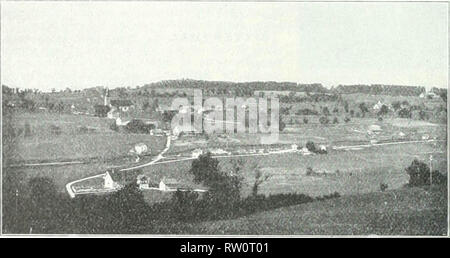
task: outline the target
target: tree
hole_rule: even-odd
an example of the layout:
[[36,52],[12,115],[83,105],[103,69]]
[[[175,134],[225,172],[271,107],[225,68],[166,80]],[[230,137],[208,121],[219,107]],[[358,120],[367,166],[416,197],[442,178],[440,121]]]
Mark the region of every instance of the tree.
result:
[[337,117],[334,117],[333,122],[333,124],[338,124],[339,122]]
[[401,102],[399,101],[394,101],[393,103],[392,101],[392,106],[395,111],[399,110],[401,107]]
[[24,136],[26,137],[30,137],[32,135],[31,128],[30,124],[27,122],[26,122],[24,126]]
[[[409,181],[408,185],[411,186],[421,186],[430,185],[430,169],[428,165],[427,164],[416,159],[414,159],[410,166],[405,169],[410,178]],[[432,173],[433,181],[434,184],[443,184],[447,182],[447,178],[438,171],[436,170],[435,169]]]
[[310,141],[308,141],[305,146],[306,146],[307,149],[311,152],[315,153],[317,149],[316,148],[314,142]]
[[319,122],[322,124],[328,124],[330,121],[327,117],[323,116],[319,118]]
[[303,122],[304,124],[308,124],[309,120],[305,117],[304,119],[303,117]]
[[115,121],[110,124],[110,129],[117,132],[119,131],[119,127],[117,125]]
[[440,94],[440,96],[444,102],[447,102],[447,91],[443,90],[441,90],[439,96]]
[[411,109],[405,108],[403,108],[398,111],[398,116],[401,118],[411,118],[412,114],[410,110]]
[[63,102],[61,100],[56,106],[56,108],[55,106],[57,112],[59,113],[63,113],[65,109],[65,106]]
[[307,167],[306,174],[308,176],[310,176],[314,174],[315,172],[311,167]]
[[95,112],[95,116],[100,117],[106,117],[108,112],[110,111],[110,107],[109,106],[101,105],[95,105],[94,108]]
[[51,126],[50,124],[50,130],[51,134],[58,135],[60,135],[62,132],[61,128],[58,126],[52,124]]
[[385,105],[383,104],[378,113],[379,116],[382,116],[388,114],[389,110],[389,108]]
[[324,116],[329,116],[330,115],[330,111],[329,111],[328,107],[325,106],[322,110]]
[[369,112],[368,111],[368,109],[365,103],[363,102],[359,104],[359,109],[361,110],[362,116],[363,117],[365,117],[365,113]]
[[108,197],[104,205],[107,207],[105,213],[112,215],[112,220],[109,226],[110,233],[134,233],[139,232],[145,227],[149,217],[149,212],[148,205],[145,200],[142,191],[140,191],[136,183],[132,183],[127,185],[126,185],[120,190]]
[[279,118],[279,130],[280,132],[284,130],[286,126],[286,125],[283,121],[280,115]]
[[219,163],[217,159],[211,157],[211,153],[208,153],[201,155],[197,159],[192,162],[190,173],[194,175],[194,182],[203,184],[209,188],[209,191],[207,192],[205,197],[209,204],[210,209],[209,211],[212,216],[222,216],[229,213],[238,202],[240,199],[240,192],[242,184],[242,178],[239,174],[242,165],[234,164],[232,168],[231,174],[221,171],[218,166]]
[[258,192],[259,186],[270,178],[270,175],[264,174],[263,173],[259,165],[258,164],[254,164],[252,170],[254,171],[255,175],[254,184],[253,182],[252,190],[252,194],[255,198],[258,194]]
[[347,114],[349,111],[349,105],[347,101],[344,101],[344,109]]

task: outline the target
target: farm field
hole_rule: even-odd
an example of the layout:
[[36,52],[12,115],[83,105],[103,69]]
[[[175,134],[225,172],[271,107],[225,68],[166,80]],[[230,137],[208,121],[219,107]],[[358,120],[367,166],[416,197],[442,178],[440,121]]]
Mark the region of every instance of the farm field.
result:
[[[406,144],[382,146],[374,146],[357,150],[330,150],[327,155],[303,156],[297,153],[245,157],[243,196],[249,196],[255,173],[249,169],[254,164],[259,164],[263,173],[270,175],[269,179],[259,187],[260,193],[265,194],[289,193],[294,192],[317,196],[338,192],[342,195],[378,191],[381,183],[388,184],[389,189],[398,189],[409,180],[403,169],[415,158],[426,161],[430,154],[434,155],[433,167],[446,172],[446,148],[439,142],[435,143]],[[31,126],[31,137],[19,137],[15,150],[18,154],[15,161],[88,159],[94,157],[102,157],[98,161],[78,165],[16,168],[7,168],[12,172],[24,172],[25,182],[34,177],[49,177],[54,181],[59,191],[64,192],[66,184],[75,180],[102,173],[111,166],[124,166],[135,163],[127,153],[135,144],[141,142],[146,143],[154,155],[162,150],[165,144],[165,137],[135,134],[119,134],[109,129],[110,120],[86,116],[49,114],[45,113],[29,114],[24,113],[13,116],[13,128],[23,128],[26,120]],[[401,131],[416,138],[425,133],[442,140],[446,132],[446,126],[405,119],[386,119],[380,122],[373,118],[360,118],[350,123],[322,126],[311,124],[295,127],[280,134],[278,143],[303,145],[310,140],[318,144],[326,144],[330,146],[352,145],[370,142],[365,132],[370,125],[377,124],[383,128],[383,132],[376,137],[383,139],[391,139],[393,135]],[[260,144],[261,134],[232,134],[225,137],[212,136],[206,137],[181,138],[173,141],[171,147],[167,153],[167,158],[175,154],[190,157],[192,149],[210,147],[222,148],[226,147],[237,148],[241,146]],[[156,183],[165,177],[192,184],[192,176],[188,173],[192,160],[171,163],[159,164],[144,168],[143,173]],[[230,161],[237,158],[219,158],[223,170],[230,170]],[[61,127],[62,133],[56,136],[49,133],[49,127],[54,124]],[[79,125],[95,129],[91,132],[78,134]],[[309,166],[317,173],[313,176],[306,176],[306,170]],[[146,194],[146,199],[151,202],[152,194]],[[32,132],[42,132],[38,136]],[[339,174],[335,173],[338,168]]]
[[[278,154],[274,155],[245,157],[245,167],[243,171],[244,183],[243,196],[250,194],[254,175],[250,168],[252,164],[259,164],[263,172],[271,176],[268,180],[260,186],[260,193],[265,194],[287,193],[292,192],[302,193],[314,196],[319,196],[336,192],[343,194],[352,194],[379,191],[380,183],[387,183],[390,189],[398,189],[408,182],[408,176],[404,170],[416,157],[420,160],[427,160],[430,154],[434,155],[433,167],[443,172],[447,167],[445,147],[432,143],[406,144],[380,146],[375,146],[358,150],[347,150],[332,151],[325,155],[303,156],[297,153]],[[144,172],[148,177],[157,182],[164,177],[171,177],[183,182],[192,182],[192,176],[188,174],[192,160],[173,163],[157,164],[151,167],[144,168]],[[219,158],[222,170],[228,170],[232,159],[240,159],[233,157]],[[306,170],[309,166],[317,172],[326,172],[326,174],[315,176],[306,176]],[[339,169],[339,174],[334,173]]]
[[[434,143],[418,143],[381,146],[374,146],[357,150],[331,150],[327,155],[317,155],[303,156],[297,153],[290,153],[260,156],[253,156],[245,157],[245,166],[243,170],[244,183],[242,191],[243,196],[249,195],[254,178],[254,172],[250,170],[253,164],[258,164],[264,173],[270,175],[269,179],[260,186],[259,192],[266,195],[271,194],[296,192],[316,196],[338,192],[342,195],[379,191],[379,185],[383,183],[388,184],[389,189],[397,189],[407,183],[408,177],[404,170],[414,159],[427,160],[430,154],[434,155],[433,168],[446,171],[447,165],[446,158],[447,154],[445,147]],[[65,184],[78,179],[103,173],[108,168],[113,165],[109,162],[94,162],[96,163],[62,166],[48,166],[28,168],[8,168],[8,172],[22,172],[25,177],[24,183],[34,177],[49,177],[54,181],[58,191],[65,192]],[[152,182],[157,183],[164,178],[173,178],[179,181],[194,185],[192,176],[188,172],[193,160],[186,160],[173,163],[157,163],[152,166],[143,168],[143,172]],[[238,157],[219,158],[221,168],[226,171],[230,169],[231,160],[242,159]],[[306,170],[309,166],[319,174],[312,176],[306,176]],[[146,194],[146,199],[151,200],[151,195]],[[339,174],[336,174],[336,169],[339,169]]]
[[[15,130],[19,130],[24,127],[25,123],[29,123],[31,131],[29,136],[19,136],[13,150],[12,157],[12,163],[36,161],[58,161],[97,158],[107,161],[119,157],[126,157],[135,144],[140,143],[145,143],[149,148],[152,153],[157,153],[164,148],[165,142],[165,137],[153,136],[142,134],[124,134],[116,133],[108,128],[112,120],[103,118],[73,115],[59,115],[44,113],[38,113],[36,114],[20,114],[13,116],[12,125]],[[62,131],[58,134],[54,134],[50,133],[51,126],[58,126]],[[80,132],[80,127],[86,128],[88,131]]]
[[178,234],[224,234],[257,235],[261,234],[268,235],[397,235],[432,235],[441,236],[447,234],[447,189],[439,188],[433,190],[418,188],[403,188],[385,192],[369,193],[357,195],[345,196],[340,198],[303,204],[294,206],[280,208],[275,210],[261,212],[256,214],[236,219],[204,222],[178,225],[178,229],[171,229]]
[[[357,118],[348,123],[332,124],[325,125],[317,124],[311,124],[289,125],[278,136],[277,144],[291,144],[296,143],[297,145],[304,146],[308,140],[316,143],[330,145],[355,145],[363,143],[367,144],[371,138],[367,136],[367,131],[371,125],[379,125],[383,131],[375,138],[379,140],[403,140],[398,135],[401,132],[405,134],[404,140],[419,140],[425,134],[438,139],[445,139],[446,131],[446,126],[441,124],[435,124],[416,120],[396,118],[379,121],[375,118]],[[267,136],[267,134],[225,134],[224,137],[210,136],[208,140],[203,137],[194,138],[190,137],[182,137],[174,142],[169,153],[179,153],[185,151],[191,151],[196,148],[215,147],[215,148],[236,147],[248,145],[260,145],[262,137]]]

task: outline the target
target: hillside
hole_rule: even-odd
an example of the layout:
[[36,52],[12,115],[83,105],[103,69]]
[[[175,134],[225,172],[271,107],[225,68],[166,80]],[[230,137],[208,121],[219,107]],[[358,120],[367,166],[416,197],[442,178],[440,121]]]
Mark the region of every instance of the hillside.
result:
[[211,234],[274,235],[281,234],[304,235],[407,235],[447,235],[447,194],[446,189],[433,189],[431,192],[420,188],[404,188],[397,190],[339,197],[340,198],[303,204],[259,213],[249,216],[237,219],[206,222],[180,226],[179,233],[184,234]]

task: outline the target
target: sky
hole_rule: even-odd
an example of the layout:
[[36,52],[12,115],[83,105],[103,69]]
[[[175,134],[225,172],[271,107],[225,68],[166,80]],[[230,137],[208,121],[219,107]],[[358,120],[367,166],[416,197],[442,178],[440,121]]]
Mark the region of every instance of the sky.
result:
[[321,83],[328,87],[340,84],[385,84],[448,87],[448,12],[446,3],[245,3],[241,2],[219,3],[184,2],[172,3],[150,2],[39,2],[1,2],[1,83],[12,87],[35,88],[45,91],[68,88],[77,89],[98,86],[117,87],[141,85],[155,81],[185,78],[207,80],[242,81],[288,81],[302,83]]

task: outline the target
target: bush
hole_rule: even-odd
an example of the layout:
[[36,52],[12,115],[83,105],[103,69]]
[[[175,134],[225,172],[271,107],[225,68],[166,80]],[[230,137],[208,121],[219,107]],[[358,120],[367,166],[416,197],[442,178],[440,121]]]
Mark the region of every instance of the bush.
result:
[[334,193],[327,195],[325,195],[321,197],[316,197],[316,201],[317,200],[321,201],[329,199],[338,198],[340,197],[340,194],[338,192],[334,192]]
[[308,124],[309,120],[307,118],[303,118],[303,122],[304,124]]
[[388,185],[384,183],[380,183],[380,191],[384,192],[386,189],[387,191]]
[[316,148],[314,142],[310,141],[307,142],[305,147],[311,152],[315,153],[316,152]]
[[108,112],[110,111],[110,107],[109,106],[101,105],[95,105],[94,108],[95,112],[95,116],[100,117],[106,117]]
[[119,131],[119,127],[117,125],[115,121],[112,123],[111,122],[110,129],[117,132]]
[[27,121],[24,126],[24,136],[27,137],[31,136],[32,134],[31,127],[29,123]]
[[62,131],[60,127],[55,125],[51,125],[50,128],[50,130],[51,134],[55,135],[59,135],[63,132]]
[[402,109],[398,111],[398,116],[401,118],[411,118],[412,114],[410,110],[406,108],[402,108]]
[[85,134],[89,132],[89,129],[85,126],[81,126],[77,128],[79,130],[77,130],[79,134]]
[[134,119],[128,123],[125,127],[128,132],[133,133],[150,133],[150,130],[154,129],[156,127],[152,124],[145,124],[142,120]]
[[311,167],[307,167],[306,174],[307,176],[311,176],[311,175],[315,174],[315,172]]
[[328,124],[330,121],[327,117],[323,116],[319,118],[319,122],[322,124]]
[[333,120],[333,124],[338,124],[339,123],[337,118],[336,116]]

